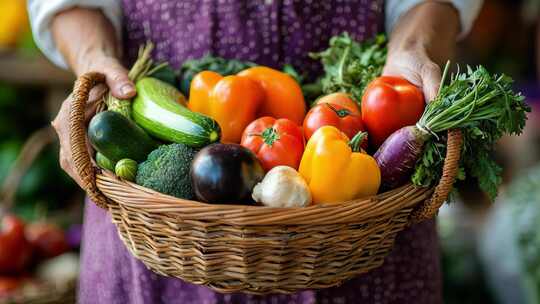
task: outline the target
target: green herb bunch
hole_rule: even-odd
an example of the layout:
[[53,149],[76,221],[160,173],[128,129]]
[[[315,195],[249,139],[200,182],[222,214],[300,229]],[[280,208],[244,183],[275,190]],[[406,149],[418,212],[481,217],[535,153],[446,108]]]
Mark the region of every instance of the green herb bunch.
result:
[[323,93],[328,94],[336,92],[344,92],[349,93],[356,102],[360,104],[366,85],[375,78],[381,75],[386,59],[387,51],[386,43],[387,41],[385,36],[381,34],[370,40],[360,43],[357,42],[346,33],[339,36],[335,36],[330,39],[329,48],[319,53],[310,53],[310,58],[321,60],[325,74],[318,82],[322,88]]
[[[521,134],[526,121],[526,113],[531,110],[525,103],[522,95],[513,91],[511,78],[505,75],[492,75],[484,67],[480,66],[474,69],[468,66],[465,73],[457,73],[451,77],[449,84],[445,85],[443,80],[438,96],[427,106],[423,115],[418,124],[435,135],[426,145],[421,159],[417,162],[414,174],[412,178],[413,183],[420,186],[430,186],[440,179],[446,150],[444,130],[458,128],[463,132],[464,140],[460,163],[460,169],[458,178],[463,179],[468,175],[475,177],[478,181],[479,187],[493,199],[497,194],[497,188],[501,181],[501,167],[492,159],[493,148],[498,140],[505,134]],[[444,75],[448,72],[446,67]]]

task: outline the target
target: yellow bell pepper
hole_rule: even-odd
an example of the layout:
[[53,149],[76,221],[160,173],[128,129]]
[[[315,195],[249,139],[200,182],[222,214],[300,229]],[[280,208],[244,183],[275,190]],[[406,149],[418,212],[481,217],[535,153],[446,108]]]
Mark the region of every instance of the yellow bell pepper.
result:
[[300,165],[299,172],[304,178],[308,184],[313,197],[313,203],[338,203],[354,199],[375,195],[379,188],[381,180],[380,170],[374,158],[359,149],[365,133],[361,133],[354,137],[350,144],[346,135],[333,126],[323,126],[316,131],[308,141]]
[[15,47],[20,40],[22,36],[29,32],[29,24],[26,7],[26,1],[22,0],[4,0],[0,2],[0,49]]

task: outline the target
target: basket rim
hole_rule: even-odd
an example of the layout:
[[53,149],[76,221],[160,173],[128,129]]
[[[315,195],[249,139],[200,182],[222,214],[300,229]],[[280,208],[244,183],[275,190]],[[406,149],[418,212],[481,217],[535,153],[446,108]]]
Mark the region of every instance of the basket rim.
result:
[[132,209],[150,214],[162,214],[184,220],[212,221],[212,223],[217,223],[235,225],[250,225],[317,224],[324,225],[333,224],[362,223],[391,216],[405,208],[411,208],[430,197],[433,188],[416,187],[410,183],[395,189],[374,196],[332,204],[317,204],[304,207],[272,207],[256,205],[228,204],[214,204],[178,198],[170,196],[119,178],[107,170],[96,171],[96,182],[98,189],[108,198],[109,204],[118,204],[125,208]]

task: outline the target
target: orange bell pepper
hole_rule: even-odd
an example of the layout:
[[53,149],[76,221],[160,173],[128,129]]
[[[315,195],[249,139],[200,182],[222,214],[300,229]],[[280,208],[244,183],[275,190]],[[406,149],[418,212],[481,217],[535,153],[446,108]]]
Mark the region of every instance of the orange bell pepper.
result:
[[190,89],[190,95],[188,106],[190,110],[210,116],[218,122],[222,131],[222,142],[240,143],[243,131],[248,124],[257,118],[257,112],[263,102],[264,96],[264,92],[258,83],[248,77],[238,76],[228,76],[224,77],[212,71],[204,71],[199,73],[193,78]]
[[353,138],[350,143],[346,135],[333,126],[323,126],[314,133],[308,142],[300,164],[299,171],[309,185],[313,198],[313,203],[339,203],[354,199],[375,195],[378,191],[381,180],[380,170],[374,158],[359,149],[365,133],[360,133]]
[[280,71],[261,66],[257,66],[242,71],[237,75],[249,77],[259,83],[264,90],[265,94],[265,99],[261,108],[257,116],[270,116],[277,119],[284,118],[291,120],[301,126],[306,112],[306,107],[302,91],[298,83],[289,75]]

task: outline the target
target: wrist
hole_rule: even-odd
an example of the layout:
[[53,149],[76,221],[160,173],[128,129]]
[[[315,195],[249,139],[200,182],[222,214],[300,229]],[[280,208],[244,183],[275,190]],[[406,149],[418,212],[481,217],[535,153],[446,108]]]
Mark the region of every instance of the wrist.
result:
[[117,58],[120,52],[119,44],[115,35],[114,29],[109,21],[100,10],[76,7],[58,13],[53,19],[51,23],[51,29],[56,46],[65,59],[72,70],[78,75],[91,70],[94,65],[98,62],[108,58]]
[[95,45],[82,46],[75,50],[74,53],[73,59],[68,59],[69,64],[76,75],[80,75],[87,72],[89,72],[94,68],[92,68],[96,63],[104,61],[108,58],[117,58],[116,51],[112,49],[105,46],[99,46]]
[[419,4],[411,9],[400,18],[391,34],[389,44],[389,56],[395,52],[412,52],[416,53],[421,52],[436,62],[440,64],[446,61],[452,56],[456,41],[460,28],[459,14],[455,7],[449,3],[434,1],[428,1]]

